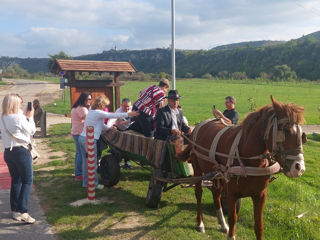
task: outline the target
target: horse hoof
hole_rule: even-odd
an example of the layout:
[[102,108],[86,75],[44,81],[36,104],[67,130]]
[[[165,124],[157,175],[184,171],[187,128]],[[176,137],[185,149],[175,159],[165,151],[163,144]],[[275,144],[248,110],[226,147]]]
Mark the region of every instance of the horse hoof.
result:
[[222,227],[221,230],[223,233],[228,234],[229,230],[229,228],[227,227]]
[[198,232],[205,233],[205,227],[200,225],[201,226],[197,226],[196,229]]
[[235,240],[235,236],[231,237],[227,236],[227,240]]

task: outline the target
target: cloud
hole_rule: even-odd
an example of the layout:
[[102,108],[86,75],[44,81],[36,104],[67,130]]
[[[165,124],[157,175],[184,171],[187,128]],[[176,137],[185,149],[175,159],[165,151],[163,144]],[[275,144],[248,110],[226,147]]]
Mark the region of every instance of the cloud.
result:
[[[3,38],[0,42],[11,48],[10,50],[5,47],[1,53],[12,54],[16,52],[20,56],[46,56],[62,50],[71,55],[75,55],[94,53],[109,49],[115,45],[119,48],[132,49],[139,49],[161,47],[168,47],[171,43],[171,0],[79,0],[75,1],[63,0],[31,0],[27,1],[17,0],[1,0],[0,10],[10,21],[13,26],[20,26],[8,32],[1,30]],[[284,0],[280,1],[276,0],[222,0],[213,1],[209,0],[176,0],[176,48],[191,49],[206,49],[219,45],[243,41],[266,40],[289,40],[318,30],[318,24],[320,16],[320,2],[316,0]],[[23,21],[24,30],[20,25],[18,21]]]
[[0,48],[2,55],[28,57],[46,57],[50,54],[55,54],[62,50],[68,54],[73,56],[78,55],[101,51],[105,46],[105,39],[103,39],[98,36],[94,36],[90,33],[85,32],[74,29],[41,28],[31,28],[31,29],[18,35],[0,35],[0,46],[7,46],[2,49]]

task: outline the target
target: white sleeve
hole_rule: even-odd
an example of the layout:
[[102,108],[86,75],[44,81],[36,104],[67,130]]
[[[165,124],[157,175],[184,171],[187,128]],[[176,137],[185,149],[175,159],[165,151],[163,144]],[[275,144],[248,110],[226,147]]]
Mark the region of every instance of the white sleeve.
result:
[[120,118],[124,118],[128,117],[128,113],[108,113],[110,112],[99,111],[98,114],[99,117],[102,118],[106,118],[110,119],[114,118],[115,119]]
[[[103,124],[102,128],[104,129],[102,130],[108,131],[112,125],[111,126],[104,124]],[[109,124],[110,119],[108,122]]]
[[22,131],[26,133],[26,135],[34,135],[36,131],[35,123],[33,117],[29,118],[29,120],[27,120],[27,118],[23,115],[21,115],[20,120],[21,126],[20,126]]
[[117,119],[108,119],[108,121],[106,125],[108,126],[106,127],[110,127],[109,128],[113,126],[115,123]]

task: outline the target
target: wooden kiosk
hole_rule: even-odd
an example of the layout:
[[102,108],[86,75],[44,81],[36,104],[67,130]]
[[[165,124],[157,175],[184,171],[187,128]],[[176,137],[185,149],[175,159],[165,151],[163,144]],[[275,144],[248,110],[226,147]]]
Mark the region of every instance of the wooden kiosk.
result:
[[[136,72],[135,67],[129,62],[101,61],[73,60],[57,59],[52,67],[55,72],[67,77],[68,81],[65,85],[70,86],[70,90],[71,106],[76,102],[81,93],[86,92],[91,93],[93,100],[96,96],[103,95],[108,97],[110,101],[109,110],[113,112],[120,107],[120,86],[124,85],[120,81],[120,77],[121,73],[131,73]],[[96,73],[102,73],[106,72],[114,75],[113,80],[76,80],[76,72],[83,73],[81,72]]]

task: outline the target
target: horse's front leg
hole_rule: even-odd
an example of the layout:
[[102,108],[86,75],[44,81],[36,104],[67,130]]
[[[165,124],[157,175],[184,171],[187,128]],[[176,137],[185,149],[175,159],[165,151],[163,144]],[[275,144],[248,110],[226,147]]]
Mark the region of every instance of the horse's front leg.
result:
[[227,201],[228,213],[228,217],[229,231],[227,239],[230,240],[235,240],[235,227],[237,220],[236,205],[237,199],[232,193],[228,192],[227,195]]
[[[201,204],[202,194],[202,181],[198,181],[200,182],[195,183],[195,194],[197,202],[197,225],[196,227],[197,231],[204,233],[205,231],[205,227],[203,223],[202,208]],[[202,176],[202,172],[197,159],[195,155],[191,155],[190,159],[191,159],[192,166],[194,171],[194,176]]]
[[[212,193],[214,202],[214,204],[217,214],[218,221],[221,227],[221,231],[224,233],[228,233],[229,229],[228,225],[226,223],[224,215],[222,210],[221,203],[221,197],[223,188],[221,182],[220,185],[218,183],[218,187],[211,187],[210,189]],[[221,180],[217,180],[215,181],[219,181]]]
[[264,206],[266,199],[266,191],[264,191],[261,195],[252,197],[254,208],[254,216],[255,224],[254,226],[256,237],[257,240],[262,240],[263,238],[263,212]]
[[201,202],[202,196],[202,191],[201,181],[195,184],[195,194],[197,201],[197,228],[196,226],[197,231],[204,233],[205,231],[205,227],[203,223],[202,208]]

